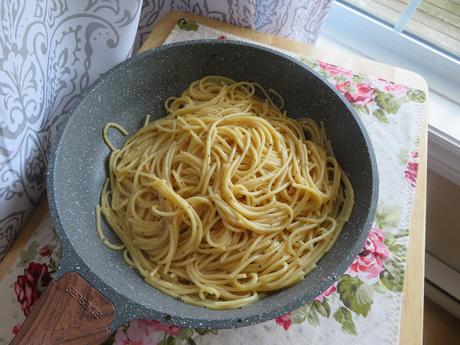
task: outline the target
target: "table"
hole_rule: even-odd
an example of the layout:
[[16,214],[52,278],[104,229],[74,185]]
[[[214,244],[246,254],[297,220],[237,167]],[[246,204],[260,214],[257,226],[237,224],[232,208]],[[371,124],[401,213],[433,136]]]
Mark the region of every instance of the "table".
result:
[[[184,18],[235,35],[294,52],[353,70],[365,74],[379,77],[419,89],[427,92],[428,88],[425,80],[417,74],[407,70],[332,50],[313,46],[275,36],[188,14],[179,12],[174,12],[167,15],[160,20],[141,48],[140,52],[157,47],[163,43],[180,18]],[[423,328],[424,278],[425,228],[426,202],[427,137],[427,136],[426,115],[423,123],[419,156],[419,165],[416,194],[410,233],[410,238],[407,259],[407,264],[404,283],[400,340],[400,344],[409,345],[422,345]],[[45,197],[41,202],[6,256],[0,264],[0,281],[18,255],[20,251],[48,211],[47,201]],[[425,112],[427,111],[425,102]]]

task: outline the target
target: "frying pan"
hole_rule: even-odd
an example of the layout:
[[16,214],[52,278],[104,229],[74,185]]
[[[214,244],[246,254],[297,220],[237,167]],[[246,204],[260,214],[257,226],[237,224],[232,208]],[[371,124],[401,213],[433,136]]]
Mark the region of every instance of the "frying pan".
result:
[[[247,43],[202,40],[168,45],[144,53],[127,60],[100,77],[84,94],[69,116],[52,151],[48,174],[48,193],[50,212],[62,243],[63,257],[56,277],[22,328],[22,332],[13,340],[12,344],[97,344],[124,323],[136,318],[153,319],[186,327],[217,328],[232,328],[259,323],[271,319],[302,306],[330,286],[349,266],[360,251],[375,216],[378,187],[377,169],[371,143],[358,116],[341,95],[327,84],[317,73],[301,63],[280,53]],[[192,82],[207,75],[223,75],[238,80],[256,81],[266,88],[273,88],[285,97],[288,115],[295,117],[309,116],[318,121],[323,121],[337,158],[354,187],[355,205],[350,219],[330,251],[320,261],[317,267],[300,282],[292,287],[267,296],[248,306],[234,310],[212,310],[188,304],[167,295],[146,284],[140,276],[124,262],[121,254],[105,247],[98,238],[95,228],[95,207],[98,203],[101,187],[106,177],[106,160],[110,152],[102,139],[102,130],[107,122],[118,122],[132,134],[141,127],[147,113],[154,119],[164,115],[164,102],[167,97],[180,94]],[[111,141],[120,147],[126,138],[112,133]],[[104,224],[105,233],[111,235],[110,229]]]

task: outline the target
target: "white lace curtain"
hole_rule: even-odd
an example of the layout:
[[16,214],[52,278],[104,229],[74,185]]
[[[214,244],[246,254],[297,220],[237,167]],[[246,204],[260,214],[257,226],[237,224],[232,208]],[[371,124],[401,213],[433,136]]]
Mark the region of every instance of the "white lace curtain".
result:
[[16,235],[21,229],[44,192],[46,180],[45,173],[50,147],[58,131],[63,116],[82,92],[87,87],[103,72],[130,56],[145,40],[157,20],[170,11],[190,12],[199,15],[310,43],[314,42],[332,0],[134,0],[0,0],[0,259],[2,258]]

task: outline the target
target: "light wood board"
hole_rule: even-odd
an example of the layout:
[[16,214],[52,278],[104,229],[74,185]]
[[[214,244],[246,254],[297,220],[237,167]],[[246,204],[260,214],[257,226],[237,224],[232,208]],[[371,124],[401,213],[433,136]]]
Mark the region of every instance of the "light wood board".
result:
[[[239,27],[205,18],[199,17],[184,13],[175,12],[167,15],[160,20],[141,48],[140,52],[157,47],[163,43],[180,18],[185,18],[210,27],[248,39],[298,53],[313,58],[318,59],[344,67],[360,73],[383,78],[428,92],[428,88],[425,80],[414,72],[336,51],[304,44],[299,42]],[[410,233],[406,273],[404,282],[400,339],[400,345],[422,345],[423,328],[424,276],[425,228],[426,201],[427,132],[426,116],[422,127],[421,144],[419,154],[419,165],[416,194]],[[5,258],[0,264],[0,280],[14,262],[30,236],[47,213],[47,202],[45,198],[41,203],[16,241]]]

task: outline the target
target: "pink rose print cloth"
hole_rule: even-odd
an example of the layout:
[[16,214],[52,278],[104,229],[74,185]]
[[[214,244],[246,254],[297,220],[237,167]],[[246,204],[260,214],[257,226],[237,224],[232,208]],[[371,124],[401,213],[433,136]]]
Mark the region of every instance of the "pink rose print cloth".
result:
[[133,320],[127,327],[123,327],[118,330],[115,335],[113,345],[156,345],[161,341],[161,337],[176,337],[180,334],[181,328],[177,326],[172,326],[166,325],[154,320]]
[[365,82],[353,84],[349,81],[347,81],[336,85],[336,89],[340,91],[345,97],[349,102],[355,105],[365,105],[374,102],[374,97],[375,91],[369,83],[363,83]]
[[31,262],[24,270],[24,275],[19,275],[14,286],[15,293],[18,301],[21,305],[21,309],[26,317],[30,314],[31,309],[41,296],[43,292],[51,281],[51,277],[47,265],[34,262]]
[[378,281],[380,274],[384,268],[384,261],[391,255],[385,244],[383,230],[373,226],[370,231],[367,239],[361,252],[355,260],[347,272],[351,276],[359,276],[362,281],[373,282]]
[[418,169],[418,160],[417,162],[418,156],[418,152],[414,151],[411,155],[411,161],[408,161],[407,164],[405,172],[405,176],[407,181],[409,182],[412,187],[416,186],[417,175]]
[[335,65],[320,61],[318,63],[319,67],[328,73],[330,76],[337,77],[342,77],[349,78],[353,77],[353,72],[350,70],[345,69]]
[[277,324],[282,326],[286,331],[289,329],[292,324],[291,315],[292,314],[288,313],[276,318],[275,320]]
[[[423,116],[424,92],[389,81],[355,73],[350,70],[322,61],[311,60],[299,55],[283,51],[304,63],[321,75],[356,109],[370,136],[377,159],[380,189],[377,216],[360,253],[346,272],[331,286],[313,300],[300,308],[263,324],[231,330],[188,329],[161,323],[155,320],[134,320],[117,330],[105,345],[259,345],[350,344],[399,345],[399,330],[401,310],[401,300],[411,214],[417,180],[420,127]],[[24,247],[16,261],[0,282],[0,345],[6,345],[19,330],[23,321],[33,308],[45,289],[57,267],[60,255],[59,241],[53,232],[50,220],[47,216]],[[195,23],[182,21],[171,33],[166,43],[203,38],[223,40],[242,39]]]

